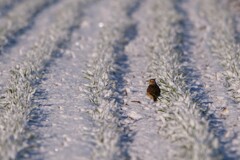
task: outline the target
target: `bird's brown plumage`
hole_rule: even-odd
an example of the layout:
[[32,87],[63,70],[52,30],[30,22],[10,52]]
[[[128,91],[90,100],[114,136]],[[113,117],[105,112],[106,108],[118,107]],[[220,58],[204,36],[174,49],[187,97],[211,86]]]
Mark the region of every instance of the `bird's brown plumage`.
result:
[[147,82],[149,82],[149,85],[147,89],[147,96],[154,100],[156,102],[158,97],[160,96],[161,91],[155,80],[156,79],[151,79]]

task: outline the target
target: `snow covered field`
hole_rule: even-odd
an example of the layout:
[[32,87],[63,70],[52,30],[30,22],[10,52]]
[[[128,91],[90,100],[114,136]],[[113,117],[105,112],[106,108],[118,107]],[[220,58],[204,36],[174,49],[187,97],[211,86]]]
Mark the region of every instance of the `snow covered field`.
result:
[[[0,160],[7,160],[124,160],[240,160],[240,4],[239,0],[33,0],[0,0],[0,143]],[[146,96],[147,82],[149,78],[155,78],[161,89],[161,96],[159,101],[155,103]]]

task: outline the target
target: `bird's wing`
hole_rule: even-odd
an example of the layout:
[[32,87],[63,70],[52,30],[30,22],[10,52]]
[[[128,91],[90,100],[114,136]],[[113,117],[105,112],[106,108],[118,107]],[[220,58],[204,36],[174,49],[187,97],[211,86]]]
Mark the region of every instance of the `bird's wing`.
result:
[[147,89],[147,92],[153,96],[157,97],[160,96],[160,91],[159,87],[154,85],[150,85]]

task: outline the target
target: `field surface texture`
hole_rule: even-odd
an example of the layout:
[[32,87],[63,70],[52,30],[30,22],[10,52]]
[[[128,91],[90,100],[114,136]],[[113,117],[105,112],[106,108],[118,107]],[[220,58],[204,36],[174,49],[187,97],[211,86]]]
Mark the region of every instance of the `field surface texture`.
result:
[[[0,0],[0,156],[0,160],[180,160],[240,160],[240,1],[236,0]],[[147,80],[154,78],[162,91],[156,103],[145,94],[148,84]]]

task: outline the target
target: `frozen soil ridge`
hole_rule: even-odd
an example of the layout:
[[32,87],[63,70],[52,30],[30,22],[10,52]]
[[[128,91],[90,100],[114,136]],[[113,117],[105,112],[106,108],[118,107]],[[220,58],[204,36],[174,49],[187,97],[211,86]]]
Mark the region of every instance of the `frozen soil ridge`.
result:
[[[2,0],[0,6],[13,6],[0,15],[0,45],[2,49],[0,68],[1,73],[0,126],[0,159],[74,159],[78,160],[101,159],[157,160],[162,159],[170,160],[175,159],[197,160],[204,159],[239,159],[239,97],[239,45],[237,41],[238,27],[238,10],[230,8],[235,0],[230,0],[231,5],[226,5],[229,1],[215,0],[198,0],[194,1],[186,0],[121,0],[117,1],[107,0],[96,1],[78,0],[61,1],[56,0],[48,1],[35,1],[23,0],[18,3],[14,0],[8,1]],[[146,97],[147,80],[155,77],[161,89],[161,98],[156,104]],[[51,3],[50,9],[45,8]]]

